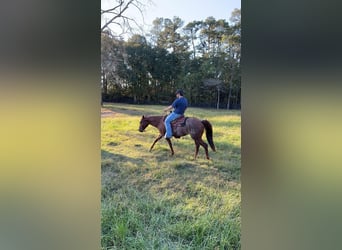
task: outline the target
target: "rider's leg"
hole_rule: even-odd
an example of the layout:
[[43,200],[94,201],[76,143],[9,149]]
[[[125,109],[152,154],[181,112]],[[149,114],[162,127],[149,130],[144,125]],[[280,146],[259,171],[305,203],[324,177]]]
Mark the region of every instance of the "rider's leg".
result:
[[164,124],[165,124],[166,131],[165,138],[171,138],[172,136],[171,122],[181,116],[182,115],[177,114],[172,112],[172,113],[169,114],[165,120]]

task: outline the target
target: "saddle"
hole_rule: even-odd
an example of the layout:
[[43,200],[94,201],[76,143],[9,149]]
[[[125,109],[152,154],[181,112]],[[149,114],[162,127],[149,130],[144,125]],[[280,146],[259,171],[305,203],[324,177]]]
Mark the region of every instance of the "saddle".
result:
[[171,122],[172,132],[173,130],[173,136],[176,138],[180,138],[180,136],[175,133],[175,131],[177,127],[181,127],[185,126],[186,121],[188,118],[183,115]]
[[181,127],[185,126],[185,125],[187,118],[188,117],[186,117],[183,115],[173,121],[171,123],[172,128]]
[[[181,115],[180,117],[172,121],[171,124],[172,130],[178,127],[182,127],[185,126],[186,122],[186,120],[189,118],[184,116],[185,115]],[[164,116],[163,120],[164,122],[167,116]]]
[[[181,137],[177,135],[176,133],[175,135],[175,131],[177,127],[181,127],[185,126],[186,122],[186,120],[189,118],[182,115],[180,117],[176,119],[171,122],[171,126],[174,138],[175,136],[175,138],[179,138]],[[163,120],[164,122],[167,116],[164,116]]]

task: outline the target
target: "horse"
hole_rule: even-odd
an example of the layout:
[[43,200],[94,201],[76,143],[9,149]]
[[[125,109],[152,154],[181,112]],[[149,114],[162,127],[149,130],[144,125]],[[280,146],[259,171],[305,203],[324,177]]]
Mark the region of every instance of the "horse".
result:
[[[200,145],[205,149],[206,157],[209,161],[208,149],[208,145],[201,139],[205,129],[206,131],[206,138],[211,148],[215,153],[216,149],[213,140],[213,131],[211,123],[207,120],[201,120],[195,117],[184,117],[184,116],[175,120],[171,123],[173,135],[173,137],[178,138],[189,134],[195,143],[195,151],[194,160],[197,157]],[[159,135],[154,141],[149,151],[151,152],[155,144],[165,135],[166,129],[164,123],[166,116],[145,116],[143,115],[140,121],[139,131],[143,132],[148,125],[151,125],[159,130]],[[166,138],[169,145],[171,151],[171,155],[174,155],[174,150],[170,138]],[[180,119],[185,119],[184,124],[182,125],[178,124]]]

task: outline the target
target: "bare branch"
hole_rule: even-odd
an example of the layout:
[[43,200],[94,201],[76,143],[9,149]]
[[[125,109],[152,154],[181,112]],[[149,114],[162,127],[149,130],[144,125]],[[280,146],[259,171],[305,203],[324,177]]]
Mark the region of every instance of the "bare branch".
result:
[[[111,9],[103,11],[105,12],[103,13],[111,13],[115,16],[108,21],[107,21],[101,29],[101,31],[102,31],[110,25],[116,19],[122,17],[122,14],[127,10],[129,6],[134,0],[129,0],[123,8],[122,7],[123,3],[124,5],[124,1],[122,0],[120,0],[120,4],[117,6]],[[119,11],[117,13],[115,12],[112,13],[112,11],[118,9],[119,7]]]
[[[101,9],[101,16],[105,19],[104,23],[101,27],[101,32],[110,28],[109,26],[113,24],[119,26],[123,32],[128,31],[134,31],[133,26],[137,26],[141,31],[142,29],[137,21],[133,18],[129,17],[123,14],[131,7],[135,8],[140,13],[143,20],[144,20],[143,11],[145,5],[142,1],[136,0],[116,0],[117,5],[113,7],[108,9]],[[152,3],[152,1],[150,0],[144,0],[148,3]]]
[[115,11],[118,7],[119,9],[121,5],[118,5],[116,6],[115,7],[110,9],[104,10],[101,9],[101,15],[107,13],[116,13],[112,11]]

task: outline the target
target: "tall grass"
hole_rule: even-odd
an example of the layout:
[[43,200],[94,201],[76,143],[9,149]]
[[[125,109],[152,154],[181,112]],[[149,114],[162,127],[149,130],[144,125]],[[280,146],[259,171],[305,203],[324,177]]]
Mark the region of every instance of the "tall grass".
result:
[[102,119],[101,143],[102,163],[101,167],[102,175],[102,236],[101,241],[102,249],[240,249],[240,206],[241,202],[240,187],[240,156],[241,140],[240,131],[241,117],[239,111],[210,110],[194,108],[188,108],[186,115],[208,120],[212,123],[214,131],[214,141],[218,152],[209,151],[211,160],[206,160],[204,151],[201,147],[196,161],[193,157],[195,147],[192,139],[188,136],[178,139],[173,139],[175,155],[171,157],[167,143],[163,138],[150,153],[149,149],[158,132],[154,127],[147,127],[146,132],[142,133],[138,132],[139,122],[142,115],[161,115],[163,107],[156,105],[139,105],[105,104],[105,107],[115,112],[115,116]]

